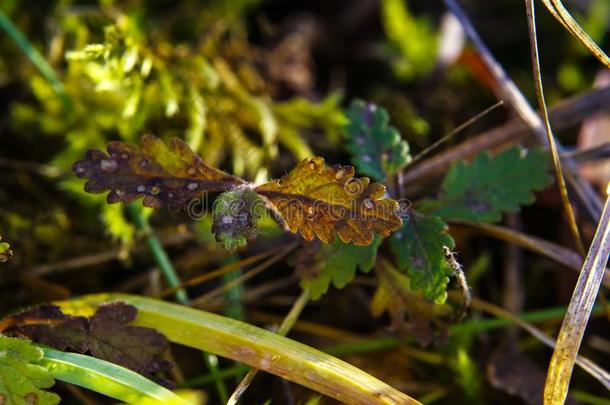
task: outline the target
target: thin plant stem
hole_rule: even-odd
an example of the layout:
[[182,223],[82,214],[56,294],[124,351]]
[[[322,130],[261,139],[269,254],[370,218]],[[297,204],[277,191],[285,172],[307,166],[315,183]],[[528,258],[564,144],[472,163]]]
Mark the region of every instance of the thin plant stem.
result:
[[[127,207],[128,211],[137,228],[144,234],[154,259],[167,282],[172,287],[179,287],[181,282],[167,254],[160,241],[154,232],[147,218],[136,204],[132,204]],[[218,359],[216,355],[202,352],[204,360],[209,370],[211,375],[215,377],[215,385],[219,396],[224,403],[227,397],[227,390],[222,379],[219,375]],[[176,300],[181,304],[188,305],[189,299],[187,292],[184,288],[179,288],[175,293]]]
[[181,288],[195,286],[232,272],[259,261],[277,252],[284,247],[280,246],[265,252],[260,253],[234,262],[228,262],[219,268],[205,273],[182,282],[179,286],[167,289],[160,294],[159,298],[161,298],[171,294]]
[[572,205],[570,201],[565,180],[563,173],[561,161],[551,126],[547,107],[544,94],[538,49],[535,16],[535,9],[533,0],[525,0],[529,34],[533,74],[537,99],[542,115],[543,120],[550,149],[558,187],[562,201],[563,210],[571,233],[578,251],[584,256],[585,250],[580,234]]
[[[182,284],[168,256],[159,239],[154,232],[151,227],[148,220],[139,207],[134,204],[130,204],[127,209],[138,230],[144,234],[154,259],[162,274],[170,287],[177,287]],[[189,299],[185,289],[181,288],[175,292],[176,301],[182,304],[187,304]]]
[[610,68],[610,59],[604,52],[591,38],[574,19],[564,6],[560,0],[541,0],[553,16],[576,38],[602,63],[607,67]]
[[[310,298],[310,293],[309,289],[304,289],[293,305],[291,309],[284,319],[278,330],[277,334],[284,336],[290,331],[299,317]],[[257,369],[251,369],[242,380],[229,399],[226,405],[235,405],[250,385],[259,370]]]
[[436,148],[466,128],[482,118],[497,108],[503,105],[504,101],[500,100],[493,105],[487,108],[473,117],[469,119],[465,122],[459,125],[446,135],[442,137],[426,148],[417,154],[409,163],[411,165],[418,161],[423,157]]

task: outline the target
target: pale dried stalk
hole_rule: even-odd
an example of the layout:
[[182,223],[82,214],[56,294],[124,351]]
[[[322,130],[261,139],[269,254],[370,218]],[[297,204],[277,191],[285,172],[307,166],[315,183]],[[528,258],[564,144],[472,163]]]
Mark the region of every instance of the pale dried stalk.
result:
[[584,256],[585,250],[580,234],[572,205],[570,201],[563,172],[558,150],[553,133],[550,122],[543,89],[538,50],[537,37],[535,19],[535,10],[533,0],[525,0],[530,42],[531,55],[536,94],[539,105],[545,126],[545,131],[550,148],[558,188],[560,192],[564,214],[574,241],[579,252]]
[[[556,346],[549,366],[544,393],[544,405],[564,404],[566,398],[573,368],[584,333],[588,321],[602,281],[610,252],[610,196],[608,196],[598,227],[578,280],[558,337]],[[607,190],[610,191],[610,182]]]

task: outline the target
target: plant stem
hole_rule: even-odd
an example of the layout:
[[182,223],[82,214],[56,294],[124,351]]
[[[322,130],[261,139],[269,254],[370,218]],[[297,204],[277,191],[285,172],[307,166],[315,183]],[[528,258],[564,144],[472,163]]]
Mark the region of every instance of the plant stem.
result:
[[[154,232],[147,218],[138,205],[130,204],[127,209],[138,229],[143,232],[155,260],[162,274],[165,278],[170,287],[175,288],[180,286],[181,282],[167,254],[160,241]],[[219,374],[218,359],[216,355],[203,352],[204,361],[215,381],[216,388],[221,401],[226,402],[227,396],[227,391],[223,381]],[[187,292],[184,288],[178,288],[175,293],[176,300],[181,304],[188,305],[189,299]]]
[[536,30],[534,0],[525,0],[530,42],[532,66],[536,95],[542,115],[543,122],[549,145],[553,163],[557,184],[560,194],[565,217],[576,246],[580,254],[584,256],[586,252],[581,238],[573,208],[569,197],[558,149],[551,126],[543,88],[539,56]]
[[[152,229],[148,220],[140,208],[140,207],[134,204],[130,204],[127,208],[129,214],[136,225],[137,229],[143,233],[155,260],[162,274],[165,278],[170,287],[174,288],[181,285],[180,280],[167,254],[160,241]],[[184,305],[188,304],[189,299],[185,289],[178,289],[175,293],[175,297],[178,302]]]
[[[210,383],[215,381],[215,377],[210,373],[198,376],[189,379],[177,385],[180,388],[190,388],[203,386]],[[224,368],[220,370],[217,376],[224,379],[231,377],[238,377],[248,371],[248,367],[237,362],[234,366]]]
[[[404,343],[405,341],[393,336],[385,337],[349,343],[330,346],[323,349],[324,352],[336,356],[342,356],[350,354],[363,353],[389,349],[394,348]],[[514,325],[514,322],[506,319],[495,318],[470,321],[460,324],[455,324],[448,327],[451,334],[466,333],[475,333],[502,328]],[[560,319],[566,314],[566,307],[553,307],[551,308],[528,312],[519,315],[517,318],[523,321],[533,323],[546,321],[556,319]],[[602,314],[605,308],[601,305],[596,305],[593,310],[593,314]]]
[[[302,312],[310,297],[310,293],[309,289],[304,289],[293,305],[291,309],[284,319],[277,332],[280,336],[286,336],[292,328]],[[227,405],[235,405],[240,398],[250,385],[259,370],[257,369],[250,369],[250,370],[243,379],[228,400]]]

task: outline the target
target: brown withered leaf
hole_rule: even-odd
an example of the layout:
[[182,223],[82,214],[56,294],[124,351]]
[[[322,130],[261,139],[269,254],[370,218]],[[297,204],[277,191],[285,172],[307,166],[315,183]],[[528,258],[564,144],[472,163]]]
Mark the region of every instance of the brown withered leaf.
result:
[[379,183],[371,183],[368,177],[354,178],[354,168],[350,166],[326,166],[322,157],[303,159],[292,171],[280,179],[258,186],[254,190],[268,200],[271,205],[280,213],[283,221],[292,232],[299,232],[307,241],[317,237],[325,243],[334,243],[336,233],[343,242],[364,246],[371,244],[375,233],[386,237],[401,226],[401,219],[397,216],[398,203],[390,198],[384,198],[385,186]]
[[421,345],[426,346],[433,342],[442,343],[447,340],[447,332],[446,319],[451,315],[451,308],[446,304],[438,304],[426,299],[421,292],[413,292],[410,286],[410,279],[404,274],[399,272],[390,262],[382,258],[377,260],[376,271],[378,278],[378,287],[371,302],[371,313],[377,317],[387,311],[391,320],[391,329],[405,336],[415,337]]
[[161,379],[158,374],[169,370],[172,366],[160,356],[168,346],[167,338],[153,329],[127,325],[135,319],[137,312],[136,308],[121,302],[116,302],[100,306],[94,315],[89,318],[64,314],[59,307],[52,305],[41,305],[35,308],[4,319],[0,324],[0,332],[8,336],[23,337],[42,344],[62,350],[68,350],[83,354],[89,353],[93,356],[128,368],[162,384],[171,386],[171,382]]
[[316,157],[303,160],[289,173],[282,178],[255,187],[242,179],[206,165],[184,142],[174,138],[167,148],[161,140],[150,135],[144,135],[141,141],[141,148],[121,142],[108,143],[108,154],[97,150],[88,151],[85,159],[75,163],[73,169],[77,176],[88,179],[84,190],[88,192],[99,193],[110,190],[107,199],[109,203],[129,203],[143,196],[144,206],[155,207],[185,208],[201,192],[229,191],[248,188],[259,194],[278,215],[278,220],[286,224],[292,232],[300,232],[305,239],[310,240],[316,237],[327,243],[333,243],[337,233],[342,241],[362,246],[370,245],[376,232],[385,238],[403,224],[397,213],[398,203],[390,198],[384,198],[385,186],[379,183],[370,183],[369,177],[354,178],[354,168],[350,166],[326,166],[323,158]]
[[84,160],[78,161],[73,166],[74,173],[79,177],[89,179],[85,185],[85,192],[100,193],[110,190],[106,200],[110,203],[122,202],[129,203],[143,197],[143,204],[148,207],[159,208],[165,206],[176,209],[185,208],[194,197],[203,192],[212,192],[225,191],[244,183],[244,180],[207,165],[181,139],[173,138],[168,147],[159,139],[151,135],[143,135],[140,148],[130,144],[121,142],[110,142],[107,147],[107,153],[97,150],[89,150]]

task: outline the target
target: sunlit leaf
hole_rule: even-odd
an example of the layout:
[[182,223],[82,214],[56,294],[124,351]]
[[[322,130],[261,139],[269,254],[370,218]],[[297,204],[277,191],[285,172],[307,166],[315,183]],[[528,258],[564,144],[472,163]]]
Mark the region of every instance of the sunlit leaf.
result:
[[461,162],[452,168],[443,180],[441,195],[436,199],[424,201],[417,209],[423,212],[447,218],[466,219],[483,222],[496,222],[500,220],[503,212],[517,212],[521,205],[532,203],[534,199],[534,191],[543,189],[552,182],[548,170],[548,157],[545,151],[537,149],[527,151],[520,148],[511,148],[493,157],[486,152],[481,153],[469,164]]
[[367,274],[374,266],[378,248],[383,240],[377,236],[369,246],[357,246],[339,241],[329,244],[318,246],[317,252],[311,252],[307,249],[302,249],[303,259],[297,264],[296,271],[301,278],[301,288],[309,288],[311,298],[316,300],[326,293],[331,283],[336,288],[340,289],[353,280],[358,269]]
[[81,297],[60,303],[66,312],[89,313],[103,303],[119,300],[138,307],[138,316],[135,323],[141,326],[152,327],[164,333],[172,342],[208,352],[257,368],[326,395],[336,398],[340,394],[341,400],[348,403],[374,404],[378,403],[416,405],[420,403],[403,393],[347,363],[306,345],[287,338],[277,333],[226,317],[204,311],[143,296],[120,294],[100,294]]
[[414,214],[404,219],[402,228],[390,237],[390,248],[396,259],[396,263],[399,270],[406,273],[410,279],[411,287],[416,291],[422,291],[427,298],[440,302],[444,302],[447,296],[446,287],[454,270],[446,260],[444,250],[445,246],[452,250],[455,246],[454,240],[447,232],[447,225],[438,216]]
[[167,339],[161,334],[152,329],[127,325],[135,319],[137,311],[135,307],[118,302],[101,306],[94,315],[89,318],[64,314],[59,307],[52,305],[43,305],[5,319],[0,324],[0,331],[11,336],[25,337],[39,343],[62,350],[70,350],[80,353],[90,353],[94,356],[128,368],[158,382],[169,384],[169,382],[160,380],[157,374],[169,370],[170,364],[161,357],[168,344]]
[[[229,222],[229,217],[223,213],[228,207],[234,210],[237,206],[227,207],[228,200],[240,201],[238,194],[243,199],[241,208],[232,213],[245,220],[242,224],[251,230],[253,225],[248,218],[254,216],[251,205],[256,201],[257,211],[261,205],[254,192],[258,193],[292,232],[300,232],[305,239],[310,240],[316,237],[327,243],[332,243],[337,233],[342,241],[359,245],[369,245],[376,233],[385,237],[401,226],[401,220],[397,215],[398,202],[390,198],[385,198],[385,185],[370,182],[368,178],[354,178],[354,168],[350,166],[326,166],[323,158],[317,157],[303,160],[290,173],[279,179],[255,187],[241,179],[206,165],[181,141],[174,137],[168,149],[158,138],[148,135],[143,137],[141,150],[132,145],[120,142],[111,142],[108,147],[108,154],[91,149],[84,160],[76,162],[73,169],[78,176],[88,179],[84,190],[95,193],[111,190],[107,197],[108,203],[121,202],[128,203],[143,196],[145,206],[184,208],[201,193],[212,191],[234,191],[224,195],[216,209],[215,232],[219,241],[231,248],[242,246],[253,235],[246,229],[238,229],[239,221],[222,224],[222,216]],[[254,187],[252,192],[245,189],[249,187]]]
[[411,158],[408,143],[402,140],[397,130],[389,125],[389,116],[386,110],[373,104],[358,100],[352,103],[347,113],[350,123],[346,126],[347,140],[346,148],[352,156],[352,162],[360,172],[370,176],[374,179],[380,181],[394,174],[407,165]]
[[2,242],[2,238],[0,235],[0,263],[4,262],[8,260],[12,257],[12,251],[10,250],[10,246],[8,243]]
[[74,163],[73,170],[78,177],[89,179],[84,187],[87,192],[98,193],[110,190],[107,199],[109,203],[123,202],[128,203],[143,197],[143,205],[155,208],[166,206],[173,208],[183,208],[197,195],[203,192],[224,191],[245,182],[241,179],[206,165],[183,141],[173,137],[168,148],[160,139],[150,135],[144,135],[141,140],[141,148],[122,142],[109,142],[107,154],[98,150],[88,150],[85,159]]
[[299,232],[307,241],[317,237],[325,243],[334,243],[336,232],[343,242],[364,246],[371,244],[375,233],[385,237],[401,226],[401,220],[397,215],[398,202],[390,198],[384,198],[385,186],[378,183],[371,183],[367,177],[354,178],[354,168],[350,166],[326,166],[323,158],[316,157],[303,160],[289,173],[280,179],[258,186],[254,190],[268,200],[281,215],[283,221],[292,232]]
[[60,403],[60,398],[55,394],[42,390],[50,387],[54,384],[54,380],[45,368],[39,365],[32,364],[42,359],[44,353],[41,349],[34,346],[27,340],[12,338],[0,335],[0,404],[13,405],[29,405],[33,404],[44,405],[52,405]]

